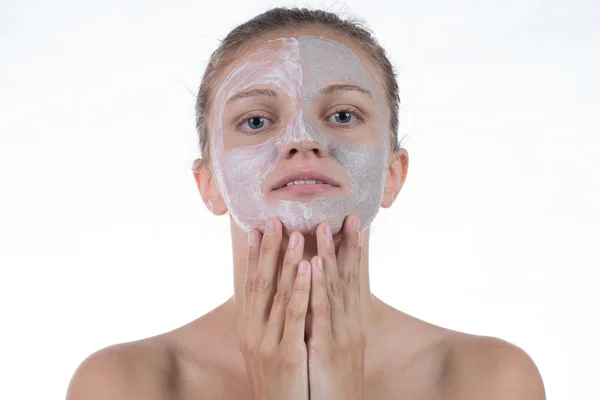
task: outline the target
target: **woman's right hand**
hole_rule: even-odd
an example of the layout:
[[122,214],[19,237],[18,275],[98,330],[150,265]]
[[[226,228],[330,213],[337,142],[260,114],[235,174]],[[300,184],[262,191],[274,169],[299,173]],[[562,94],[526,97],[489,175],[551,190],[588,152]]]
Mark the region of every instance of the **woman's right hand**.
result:
[[[282,237],[281,222],[276,218],[269,218],[263,237],[256,229],[249,232],[248,266],[246,279],[243,322],[240,334],[240,348],[243,354],[249,379],[251,383],[254,400],[309,400],[308,385],[307,350],[304,340],[306,315],[308,307],[311,278],[311,268],[309,263],[302,259],[304,244],[304,236],[298,232],[291,233],[285,254],[279,284],[278,280],[278,262]],[[300,265],[306,265],[304,274],[300,275],[297,271]]]

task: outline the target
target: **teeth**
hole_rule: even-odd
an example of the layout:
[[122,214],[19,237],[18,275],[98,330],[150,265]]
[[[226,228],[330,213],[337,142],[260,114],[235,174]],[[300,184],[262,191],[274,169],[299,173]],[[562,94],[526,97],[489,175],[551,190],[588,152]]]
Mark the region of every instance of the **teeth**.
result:
[[321,184],[325,183],[319,180],[294,180],[296,181],[291,181],[286,184],[285,187],[287,187],[295,185],[306,184],[306,185],[311,184]]

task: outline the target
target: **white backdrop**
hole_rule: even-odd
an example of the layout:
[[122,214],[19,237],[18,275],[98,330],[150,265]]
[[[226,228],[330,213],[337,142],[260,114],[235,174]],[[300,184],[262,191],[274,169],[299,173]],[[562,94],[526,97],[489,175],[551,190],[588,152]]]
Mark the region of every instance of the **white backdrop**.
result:
[[600,334],[598,280],[600,211],[600,101],[600,4],[597,0],[409,1],[288,2],[260,1],[2,1],[0,15],[0,305],[3,315],[0,399],[64,398],[72,374],[83,359],[103,347],[168,332],[210,311],[234,293],[227,217],[213,217],[202,203],[189,167],[198,153],[194,123],[194,98],[209,55],[231,28],[276,5],[312,5],[365,18],[397,67],[401,92],[400,135],[406,134],[410,163],[407,181],[393,208],[382,211],[372,227],[371,290],[390,305],[425,321],[463,332],[500,337],[528,351],[540,369],[549,399],[596,399]]

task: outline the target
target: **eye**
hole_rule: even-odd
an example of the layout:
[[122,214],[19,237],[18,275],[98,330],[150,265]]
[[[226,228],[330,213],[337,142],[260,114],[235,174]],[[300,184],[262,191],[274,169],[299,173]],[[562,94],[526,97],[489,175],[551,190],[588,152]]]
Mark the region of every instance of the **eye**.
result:
[[333,113],[328,119],[329,121],[347,125],[352,125],[356,124],[359,119],[355,114],[349,111],[343,110]]
[[258,130],[262,129],[267,126],[270,126],[271,122],[270,120],[265,117],[259,116],[252,116],[246,119],[245,119],[241,125],[241,127],[242,127],[248,130]]

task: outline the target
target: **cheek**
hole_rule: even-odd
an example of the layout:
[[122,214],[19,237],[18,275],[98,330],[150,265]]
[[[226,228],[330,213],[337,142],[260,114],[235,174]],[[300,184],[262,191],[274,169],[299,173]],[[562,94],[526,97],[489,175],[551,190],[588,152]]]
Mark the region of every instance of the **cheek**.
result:
[[234,191],[242,185],[246,186],[251,185],[255,191],[260,190],[260,186],[270,171],[272,171],[279,157],[280,152],[273,139],[259,145],[240,147],[224,152],[219,160],[223,166],[223,173],[229,190]]
[[295,141],[306,140],[305,130],[302,125],[299,116],[301,114],[296,113],[290,119],[285,127],[278,131],[271,133],[248,135],[253,142],[261,141],[261,143],[257,144],[236,147],[229,150],[223,150],[220,159],[224,173],[229,181],[236,184],[248,184],[249,181],[256,186],[256,191],[262,192],[262,188],[256,185],[262,184],[268,174],[274,170],[277,163],[281,160],[282,152],[289,143]]
[[382,155],[386,146],[364,146],[360,148],[352,148],[338,147],[332,152],[332,156],[344,169],[347,173],[353,185],[359,185],[364,188],[368,187],[370,188],[382,183],[385,177],[385,169],[386,159]]

